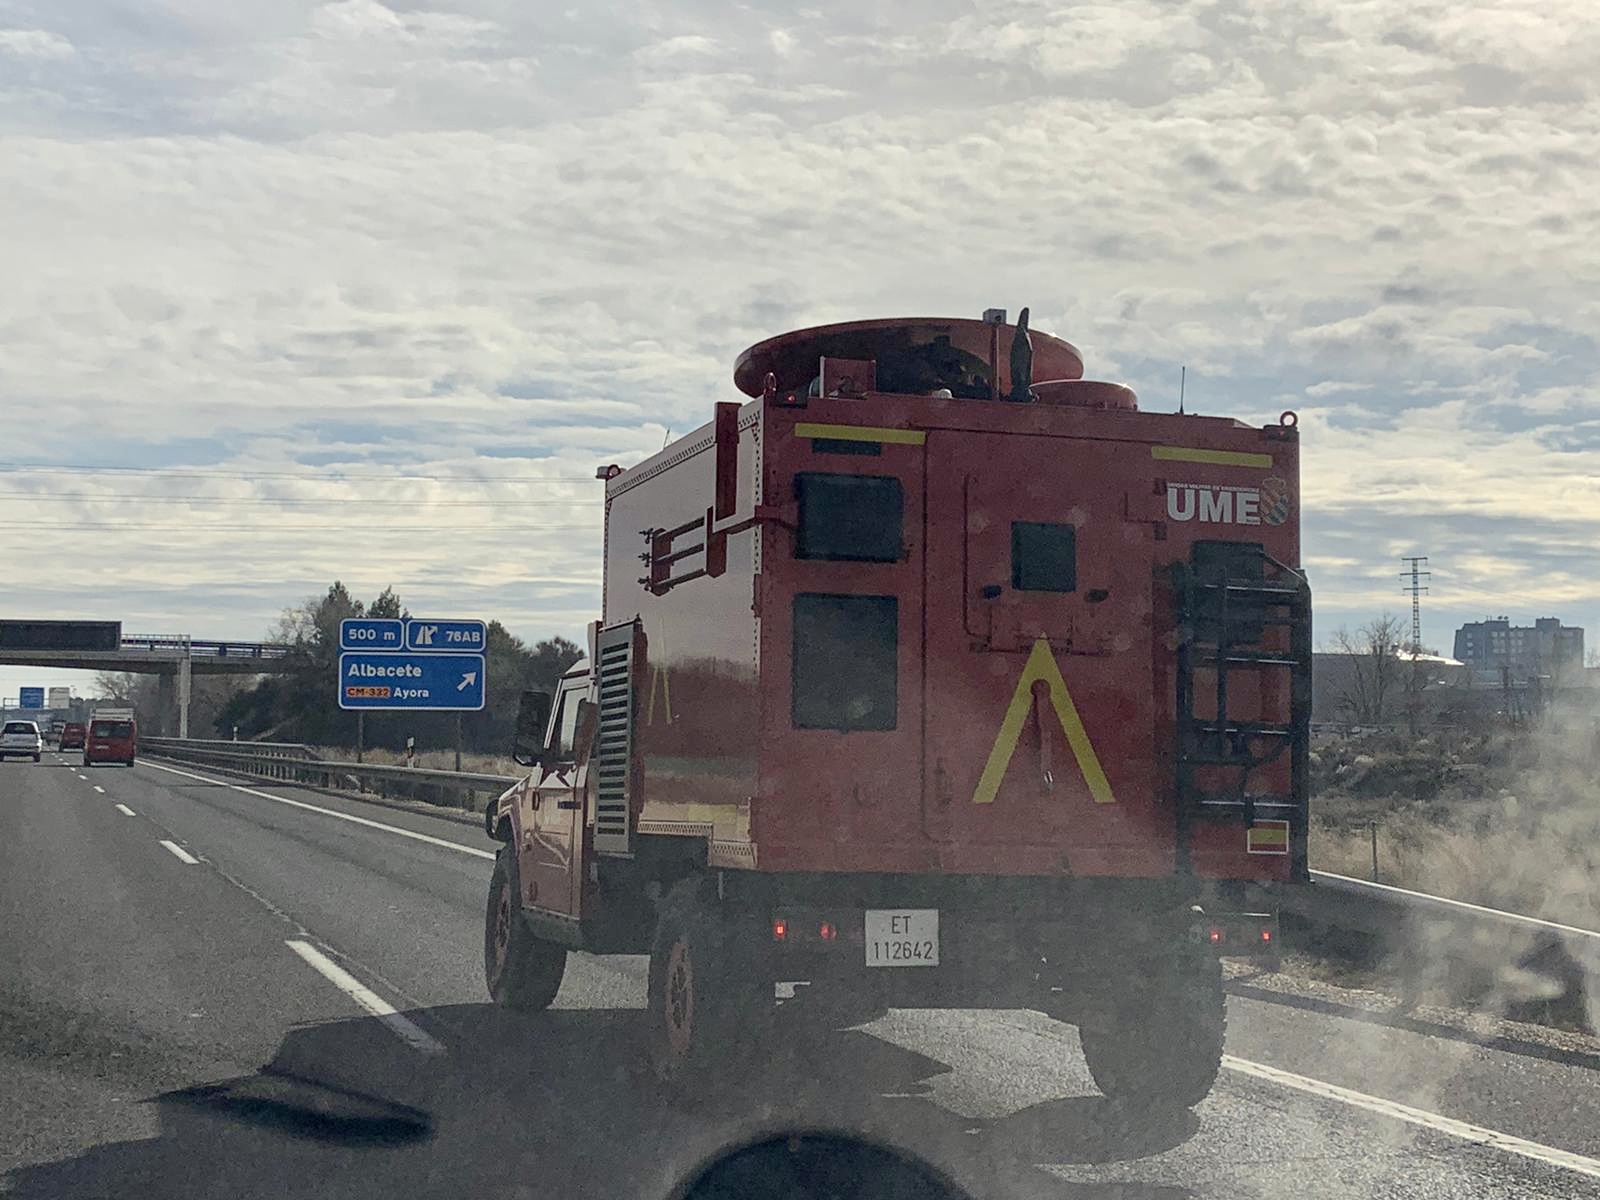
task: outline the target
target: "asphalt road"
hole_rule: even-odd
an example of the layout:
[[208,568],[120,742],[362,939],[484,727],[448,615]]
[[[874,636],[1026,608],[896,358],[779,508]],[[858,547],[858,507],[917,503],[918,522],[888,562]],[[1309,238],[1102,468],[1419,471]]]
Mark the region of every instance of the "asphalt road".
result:
[[55,1200],[89,1197],[658,1197],[719,1147],[774,1128],[845,1128],[929,1158],[976,1196],[1176,1200],[1181,1197],[1600,1197],[1600,1045],[1483,1039],[1419,1021],[1382,1022],[1330,1002],[1240,986],[1230,1000],[1228,1065],[1214,1094],[1186,1118],[1160,1124],[1112,1109],[1090,1083],[1073,1030],[1032,1012],[897,1011],[863,1029],[817,1033],[781,1024],[764,1070],[687,1110],[659,1096],[640,1072],[644,960],[575,956],[554,1010],[532,1017],[487,1005],[481,980],[482,908],[493,845],[471,825],[292,788],[219,779],[176,763],[86,770],[53,753],[41,764],[6,762],[0,775],[0,1194]]

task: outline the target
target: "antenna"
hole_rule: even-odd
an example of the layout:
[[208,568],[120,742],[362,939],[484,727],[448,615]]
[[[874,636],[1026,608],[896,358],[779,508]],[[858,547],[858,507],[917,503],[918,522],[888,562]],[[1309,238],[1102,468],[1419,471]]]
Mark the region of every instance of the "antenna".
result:
[[1178,412],[1180,415],[1184,413],[1184,408],[1186,384],[1186,365],[1180,366],[1180,400]]
[[664,434],[663,444],[662,449],[664,450],[670,442],[671,434],[671,427],[667,427]]

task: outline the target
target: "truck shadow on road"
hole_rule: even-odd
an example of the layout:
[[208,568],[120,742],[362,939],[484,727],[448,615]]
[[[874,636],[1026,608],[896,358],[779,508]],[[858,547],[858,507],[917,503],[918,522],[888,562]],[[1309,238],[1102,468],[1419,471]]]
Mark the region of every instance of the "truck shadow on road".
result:
[[340,1021],[293,1030],[259,1073],[154,1096],[160,1132],[155,1138],[101,1145],[69,1160],[17,1169],[0,1181],[0,1191],[17,1200],[149,1197],[153,1200],[310,1196],[360,1200],[430,1197],[664,1197],[697,1167],[731,1146],[777,1130],[844,1130],[924,1158],[975,1195],[1083,1200],[1180,1200],[1193,1194],[1177,1186],[1070,1181],[1037,1165],[1111,1164],[1145,1157],[1178,1145],[1196,1130],[1192,1114],[1159,1124],[1122,1115],[1098,1096],[1058,1099],[989,1121],[960,1117],[923,1099],[946,1065],[858,1031],[779,1030],[769,1059],[754,1075],[684,1100],[664,1096],[644,1071],[643,1023],[637,1011],[572,1010],[522,1016],[486,1005],[456,1005],[408,1013],[442,1043],[443,1052],[426,1056],[400,1041],[377,1019]]

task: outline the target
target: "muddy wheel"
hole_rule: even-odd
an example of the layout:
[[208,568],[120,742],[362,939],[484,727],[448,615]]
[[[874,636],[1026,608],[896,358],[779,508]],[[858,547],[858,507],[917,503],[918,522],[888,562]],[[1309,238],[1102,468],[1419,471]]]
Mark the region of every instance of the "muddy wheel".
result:
[[485,932],[485,979],[490,995],[496,1004],[523,1011],[542,1011],[553,1001],[562,983],[567,955],[566,948],[533,936],[521,914],[519,877],[514,849],[504,846],[497,856],[489,887]]
[[1146,1108],[1175,1109],[1193,1107],[1208,1095],[1220,1071],[1225,1029],[1225,1007],[1220,961],[1201,951],[1185,952],[1173,961],[1137,967],[1120,992],[1113,1017],[1079,1029],[1082,1049],[1094,1082],[1108,1099]]
[[650,959],[648,993],[649,1045],[652,1068],[659,1081],[675,1090],[689,1090],[748,1062],[759,1051],[774,1009],[773,985],[761,968],[754,931],[737,930],[707,896],[703,881],[690,879],[680,883],[661,901]]

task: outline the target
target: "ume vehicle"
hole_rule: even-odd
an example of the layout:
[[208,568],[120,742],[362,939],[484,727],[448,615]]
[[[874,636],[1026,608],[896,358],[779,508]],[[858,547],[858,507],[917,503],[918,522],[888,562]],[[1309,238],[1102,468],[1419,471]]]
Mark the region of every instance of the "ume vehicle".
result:
[[588,632],[589,654],[549,696],[525,695],[518,756],[535,769],[486,810],[488,830],[503,843],[490,885],[485,944],[487,986],[501,1004],[539,1009],[557,994],[568,950],[649,954],[650,1053],[658,1076],[681,1086],[761,1053],[780,981],[806,981],[798,1003],[860,1020],[885,1006],[1035,1007],[1076,1025],[1095,1082],[1114,1099],[1191,1106],[1206,1095],[1219,1071],[1224,1019],[1219,954],[1276,951],[1272,888],[1305,879],[1311,594],[1299,566],[1298,443],[1293,414],[1259,429],[1226,417],[1140,412],[1129,388],[1086,380],[1074,346],[1026,328],[1026,309],[1015,326],[993,310],[982,320],[888,319],[815,328],[770,338],[739,356],[734,381],[750,400],[716,405],[713,421],[631,468],[606,467],[603,610]]

